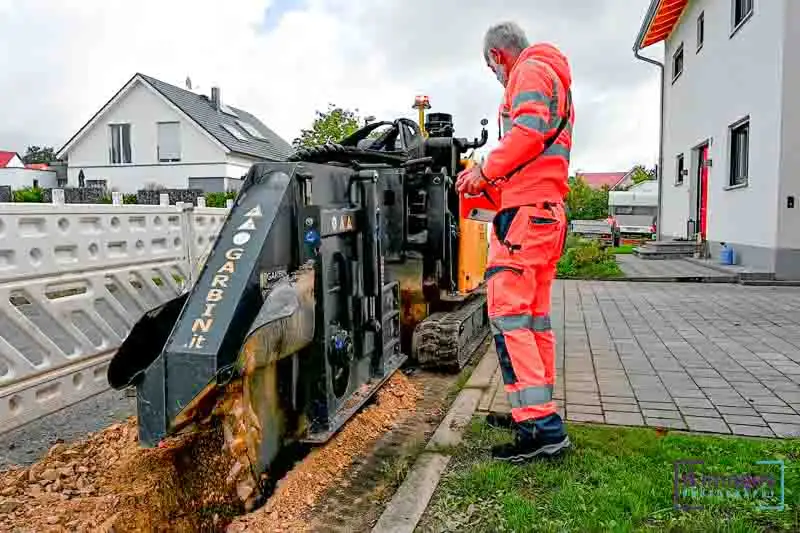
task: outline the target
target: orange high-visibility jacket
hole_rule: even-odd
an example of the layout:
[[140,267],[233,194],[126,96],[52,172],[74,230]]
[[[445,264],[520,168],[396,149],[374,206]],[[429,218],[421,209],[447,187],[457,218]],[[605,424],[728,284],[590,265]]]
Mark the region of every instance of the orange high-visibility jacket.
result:
[[[571,86],[571,73],[567,58],[555,47],[549,44],[535,44],[524,50],[510,71],[501,109],[504,133],[500,145],[489,154],[482,168],[485,176],[499,188],[502,208],[514,207],[542,202],[562,202],[568,191],[568,170],[574,120],[574,106],[571,106],[569,122],[552,145],[542,153],[546,139],[556,132],[562,119],[567,114],[567,92]],[[541,154],[537,159],[506,179],[507,175],[537,155]]]

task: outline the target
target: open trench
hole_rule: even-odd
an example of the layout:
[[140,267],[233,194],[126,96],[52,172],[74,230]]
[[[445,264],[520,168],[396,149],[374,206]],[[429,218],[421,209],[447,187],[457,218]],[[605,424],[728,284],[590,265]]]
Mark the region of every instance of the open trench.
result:
[[420,449],[444,415],[458,376],[421,372],[397,373],[379,390],[375,397],[324,446],[312,449],[296,446],[287,448],[275,463],[265,484],[268,498],[257,501],[259,507],[248,512],[235,478],[236,457],[229,452],[221,426],[213,425],[184,437],[170,439],[163,448],[143,449],[138,446],[135,417],[69,445],[56,444],[43,459],[27,468],[14,468],[0,473],[0,531],[36,532],[129,531],[369,531]]

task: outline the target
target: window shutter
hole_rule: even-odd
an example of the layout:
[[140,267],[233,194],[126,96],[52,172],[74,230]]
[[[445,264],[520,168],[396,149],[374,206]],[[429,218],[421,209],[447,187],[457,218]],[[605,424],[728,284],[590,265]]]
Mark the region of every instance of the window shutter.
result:
[[181,157],[180,134],[180,124],[177,122],[166,122],[162,123],[158,123],[158,158],[160,162],[171,161],[179,161]]

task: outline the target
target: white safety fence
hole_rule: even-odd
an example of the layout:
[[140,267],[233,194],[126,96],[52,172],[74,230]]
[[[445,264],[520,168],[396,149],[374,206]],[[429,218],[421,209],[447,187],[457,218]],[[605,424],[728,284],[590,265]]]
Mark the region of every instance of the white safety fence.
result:
[[144,312],[180,294],[190,286],[225,220],[229,209],[197,207],[184,204],[151,206],[145,205],[0,204],[0,433],[77,402],[108,388],[106,373],[111,356]]

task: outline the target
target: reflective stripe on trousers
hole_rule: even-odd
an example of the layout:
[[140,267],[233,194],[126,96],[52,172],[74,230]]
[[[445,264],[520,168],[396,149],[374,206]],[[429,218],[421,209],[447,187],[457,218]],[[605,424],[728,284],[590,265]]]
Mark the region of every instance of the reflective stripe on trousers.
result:
[[[556,265],[561,253],[565,221],[562,213],[554,214],[538,207],[523,206],[516,209],[513,217],[496,217],[506,226],[491,232],[489,267],[486,274],[487,280],[489,315],[505,389],[512,408],[512,416],[517,422],[542,418],[556,413],[556,406],[553,400],[553,387],[555,383],[555,340],[550,317],[550,292],[556,272]],[[497,238],[498,231],[505,241],[515,246],[504,246]]]

